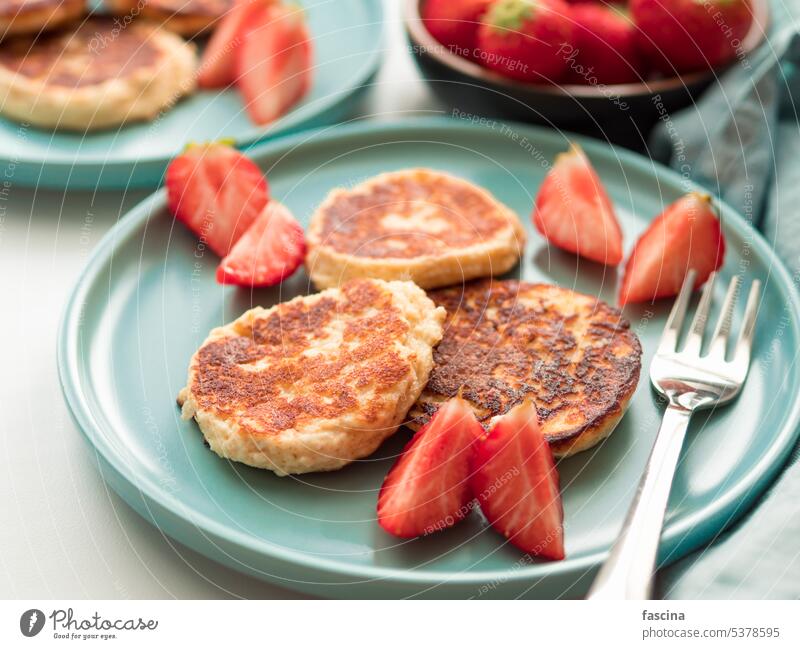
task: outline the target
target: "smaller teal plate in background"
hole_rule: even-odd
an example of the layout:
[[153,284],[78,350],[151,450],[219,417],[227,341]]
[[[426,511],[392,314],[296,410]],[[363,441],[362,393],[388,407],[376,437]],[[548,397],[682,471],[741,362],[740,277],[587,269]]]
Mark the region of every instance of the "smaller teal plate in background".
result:
[[236,89],[198,91],[152,121],[133,124],[86,135],[39,129],[0,117],[0,163],[13,175],[7,179],[22,185],[52,188],[99,189],[154,187],[158,184],[168,163],[189,142],[232,137],[241,148],[255,142],[304,128],[331,124],[347,116],[377,70],[381,59],[383,43],[383,19],[382,2],[375,0],[302,0],[314,41],[314,76],[311,90],[302,101],[283,117],[266,127],[257,127],[249,119]]
[[[164,192],[158,192],[123,218],[97,246],[67,305],[59,336],[59,369],[66,400],[78,424],[98,453],[104,477],[142,516],[179,541],[226,565],[298,590],[336,597],[553,597],[582,595],[620,528],[650,450],[663,412],[647,382],[647,369],[670,308],[669,300],[624,309],[644,348],[642,379],[627,413],[607,442],[559,463],[565,514],[566,560],[548,563],[531,560],[509,545],[475,513],[454,528],[426,538],[403,541],[387,535],[375,522],[376,491],[410,433],[401,430],[373,455],[337,472],[280,478],[266,471],[224,461],[206,448],[196,423],[182,421],[174,398],[185,384],[190,357],[212,328],[232,320],[254,304],[269,306],[310,290],[304,270],[279,287],[251,292],[215,284],[214,273],[218,260],[166,211]],[[714,537],[748,508],[772,479],[796,441],[800,406],[800,369],[795,359],[800,346],[798,297],[785,270],[762,237],[729,207],[721,206],[727,251],[714,301],[719,305],[730,276],[741,273],[746,288],[755,277],[764,283],[752,369],[740,398],[726,408],[699,414],[693,422],[673,486],[660,555],[662,565],[673,561]],[[534,198],[551,161],[569,145],[564,134],[513,124],[490,123],[484,128],[453,120],[407,120],[400,123],[363,123],[291,136],[259,147],[251,153],[268,175],[272,195],[286,204],[304,225],[318,204],[333,187],[348,186],[380,172],[422,165],[453,173],[485,187],[519,214],[530,235],[522,261],[509,276],[553,283],[614,302],[617,272],[553,249],[532,228],[529,216]],[[594,141],[580,140],[608,189],[620,215],[627,251],[657,212],[687,191],[680,177],[650,161]]]

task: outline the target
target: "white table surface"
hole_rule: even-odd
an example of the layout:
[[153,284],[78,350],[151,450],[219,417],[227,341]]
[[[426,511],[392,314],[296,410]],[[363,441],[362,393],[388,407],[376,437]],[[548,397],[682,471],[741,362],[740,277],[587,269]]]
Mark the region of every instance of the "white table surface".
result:
[[[6,197],[0,197],[0,449],[0,595],[4,599],[82,598],[293,598],[301,595],[232,571],[180,545],[143,520],[103,483],[94,454],[70,419],[59,388],[56,366],[56,333],[62,306],[90,251],[120,216],[146,196],[147,192],[64,192],[39,190],[13,185]],[[393,115],[442,110],[417,75],[403,37],[396,1],[388,9],[387,50],[383,67],[360,111],[381,119]]]

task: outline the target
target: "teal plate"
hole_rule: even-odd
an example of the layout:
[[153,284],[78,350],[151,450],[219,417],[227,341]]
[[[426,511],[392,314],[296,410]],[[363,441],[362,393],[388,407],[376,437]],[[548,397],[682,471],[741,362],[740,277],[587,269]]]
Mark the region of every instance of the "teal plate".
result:
[[257,127],[249,120],[237,90],[198,91],[152,121],[86,134],[42,130],[0,118],[0,164],[11,170],[14,183],[50,188],[97,189],[156,187],[169,160],[189,142],[232,137],[240,147],[247,147],[256,142],[302,129],[336,123],[351,113],[377,70],[383,51],[383,4],[374,0],[302,0],[314,41],[314,77],[310,93],[283,117],[266,127]]
[[[560,463],[565,512],[566,560],[550,564],[526,560],[474,514],[452,529],[424,539],[401,541],[385,534],[374,520],[377,489],[409,433],[402,429],[373,456],[334,473],[285,478],[220,459],[206,448],[195,423],[181,421],[174,399],[185,381],[189,359],[210,329],[229,321],[254,304],[267,306],[308,291],[308,279],[302,270],[279,288],[253,292],[216,285],[213,274],[218,261],[166,212],[164,193],[159,191],[120,221],[98,246],[68,302],[59,336],[59,370],[66,399],[77,423],[98,453],[105,478],[143,517],[188,546],[235,569],[306,592],[335,597],[518,597],[580,597],[619,529],[656,433],[661,411],[644,375],[630,409],[613,435],[602,445]],[[763,239],[730,208],[721,207],[728,250],[716,296],[721,304],[723,284],[736,272],[765,283],[752,367],[742,396],[732,405],[695,418],[673,488],[661,551],[661,564],[672,562],[712,538],[750,506],[774,476],[794,444],[798,432],[800,372],[794,357],[800,346],[798,298],[789,277]],[[273,195],[287,204],[304,223],[330,188],[349,185],[377,173],[421,164],[455,173],[489,189],[530,224],[528,213],[549,161],[568,144],[563,134],[514,124],[479,127],[464,122],[428,119],[388,123],[363,123],[296,135],[258,147],[252,153],[268,175]],[[684,192],[679,176],[629,152],[581,140],[618,206],[628,248],[654,215]],[[561,285],[614,301],[615,272],[550,248],[533,230],[522,263],[511,275]],[[633,327],[642,339],[646,369],[671,304],[626,308]]]

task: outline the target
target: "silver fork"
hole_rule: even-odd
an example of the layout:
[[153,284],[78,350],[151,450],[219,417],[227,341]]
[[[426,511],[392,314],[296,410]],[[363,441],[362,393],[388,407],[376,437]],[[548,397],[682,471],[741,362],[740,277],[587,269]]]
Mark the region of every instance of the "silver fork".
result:
[[705,285],[683,349],[678,352],[678,341],[697,274],[693,270],[688,273],[670,314],[658,348],[650,367],[651,385],[668,401],[665,413],[637,491],[619,536],[587,595],[588,599],[647,599],[651,596],[659,542],[670,490],[691,415],[698,410],[728,403],[738,395],[747,376],[760,291],[760,282],[754,279],[749,294],[739,335],[731,354],[727,354],[734,308],[738,294],[739,278],[735,276],[730,282],[720,315],[706,355],[701,356],[703,338],[712,298],[715,275],[711,276]]

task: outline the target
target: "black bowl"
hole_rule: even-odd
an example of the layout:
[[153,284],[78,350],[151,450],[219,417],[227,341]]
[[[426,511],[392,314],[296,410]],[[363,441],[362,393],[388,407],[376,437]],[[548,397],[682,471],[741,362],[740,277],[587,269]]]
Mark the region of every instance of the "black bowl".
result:
[[[527,83],[510,79],[455,54],[432,37],[421,20],[419,9],[422,0],[405,0],[404,21],[410,48],[423,76],[437,95],[455,109],[469,113],[527,121],[596,134],[601,131],[605,136],[616,129],[630,130],[632,122],[638,132],[632,139],[637,140],[657,121],[675,110],[691,104],[696,96],[712,83],[730,64],[711,70],[634,83],[607,85],[569,85]],[[764,40],[769,18],[768,0],[753,0],[754,23],[742,44],[741,54],[745,56],[754,50]]]

